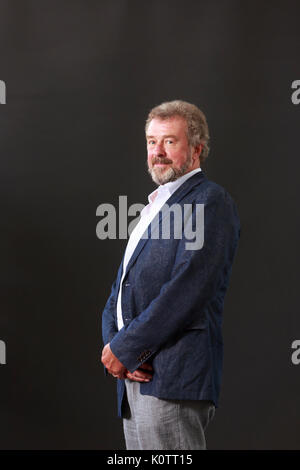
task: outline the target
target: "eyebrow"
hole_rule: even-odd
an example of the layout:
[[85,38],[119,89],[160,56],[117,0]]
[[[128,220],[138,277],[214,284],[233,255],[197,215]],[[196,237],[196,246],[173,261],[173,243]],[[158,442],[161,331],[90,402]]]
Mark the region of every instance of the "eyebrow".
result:
[[[162,138],[170,138],[170,137],[174,139],[176,139],[178,138],[174,135],[163,135]],[[156,138],[155,136],[148,135],[147,134],[146,139]]]

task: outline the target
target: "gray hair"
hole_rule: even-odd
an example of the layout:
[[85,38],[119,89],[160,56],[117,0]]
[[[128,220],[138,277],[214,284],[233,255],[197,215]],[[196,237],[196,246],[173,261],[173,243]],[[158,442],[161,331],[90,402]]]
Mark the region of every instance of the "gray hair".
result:
[[175,101],[165,102],[153,108],[149,113],[146,121],[145,130],[147,132],[148,127],[152,119],[156,118],[164,120],[172,117],[179,116],[185,119],[187,126],[187,138],[190,146],[194,147],[202,144],[203,147],[200,156],[200,163],[203,163],[209,154],[209,131],[206,118],[204,114],[196,105],[180,100],[173,100]]

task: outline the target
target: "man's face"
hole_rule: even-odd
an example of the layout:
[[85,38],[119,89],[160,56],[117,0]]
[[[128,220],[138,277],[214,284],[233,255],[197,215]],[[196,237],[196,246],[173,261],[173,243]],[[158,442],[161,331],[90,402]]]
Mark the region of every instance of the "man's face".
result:
[[154,182],[159,185],[164,184],[170,181],[174,181],[184,174],[194,169],[199,167],[199,161],[195,149],[190,147],[187,138],[187,123],[182,117],[176,116],[164,120],[156,118],[152,119],[148,127],[146,136],[148,157],[147,160],[148,166],[148,170]]

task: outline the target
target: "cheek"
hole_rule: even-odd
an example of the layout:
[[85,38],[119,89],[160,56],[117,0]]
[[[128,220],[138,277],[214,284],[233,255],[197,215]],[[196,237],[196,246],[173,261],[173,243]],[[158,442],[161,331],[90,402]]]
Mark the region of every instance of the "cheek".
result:
[[184,150],[182,149],[179,153],[178,151],[177,158],[177,163],[181,165],[185,163],[187,159],[188,153]]
[[152,160],[152,152],[150,151],[148,151],[147,156],[147,160],[148,164],[150,164]]
[[171,153],[170,156],[172,159],[174,164],[176,165],[180,165],[182,163],[183,159],[182,153],[180,152],[173,152],[175,153]]

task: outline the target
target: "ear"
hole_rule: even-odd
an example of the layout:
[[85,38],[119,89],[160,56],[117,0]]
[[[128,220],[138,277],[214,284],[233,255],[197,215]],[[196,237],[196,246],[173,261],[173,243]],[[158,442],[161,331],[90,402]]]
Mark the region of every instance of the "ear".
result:
[[203,144],[199,144],[199,145],[194,147],[194,157],[196,157],[200,158],[200,156],[202,152],[203,146]]

